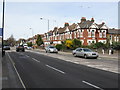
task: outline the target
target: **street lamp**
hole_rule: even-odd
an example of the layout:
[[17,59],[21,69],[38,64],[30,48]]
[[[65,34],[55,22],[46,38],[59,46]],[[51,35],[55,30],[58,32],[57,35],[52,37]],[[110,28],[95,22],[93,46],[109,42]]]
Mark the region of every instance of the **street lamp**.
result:
[[33,39],[32,37],[32,44],[34,39],[33,33],[33,29],[31,28],[28,29],[32,30],[32,35]]
[[[48,21],[48,32],[49,30],[49,19],[45,19]],[[45,18],[40,18],[40,20],[44,19]]]

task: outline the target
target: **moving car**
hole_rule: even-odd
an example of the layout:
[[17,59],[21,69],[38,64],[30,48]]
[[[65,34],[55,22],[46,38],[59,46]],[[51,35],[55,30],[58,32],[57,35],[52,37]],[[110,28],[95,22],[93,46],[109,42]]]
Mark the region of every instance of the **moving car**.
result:
[[10,46],[5,46],[7,45],[3,46],[3,50],[10,50]]
[[48,52],[52,53],[50,52],[57,53],[58,53],[58,50],[53,46],[49,46],[45,47],[46,54]]
[[24,53],[25,49],[23,45],[19,45],[16,47],[16,51],[18,51],[16,52],[23,51]]
[[76,56],[80,56],[86,58],[96,58],[97,59],[99,55],[98,54],[97,52],[93,52],[91,49],[85,48],[78,48],[74,50],[73,50],[72,54],[76,57]]

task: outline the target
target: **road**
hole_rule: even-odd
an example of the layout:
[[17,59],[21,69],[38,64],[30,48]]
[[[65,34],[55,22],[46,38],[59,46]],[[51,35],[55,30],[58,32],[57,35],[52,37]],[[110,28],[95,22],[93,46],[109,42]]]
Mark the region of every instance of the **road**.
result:
[[21,84],[23,88],[93,88],[103,90],[106,88],[117,88],[118,86],[118,74],[102,70],[88,67],[88,66],[77,64],[65,61],[55,58],[40,54],[31,52],[30,51],[22,52],[9,51],[11,52],[6,52],[7,57],[7,61],[9,58],[9,60],[12,64],[18,77]]

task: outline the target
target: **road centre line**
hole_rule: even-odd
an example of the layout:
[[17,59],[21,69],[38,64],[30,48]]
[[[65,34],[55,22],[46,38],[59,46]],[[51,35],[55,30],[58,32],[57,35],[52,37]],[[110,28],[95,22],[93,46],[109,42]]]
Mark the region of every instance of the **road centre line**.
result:
[[59,72],[63,74],[64,74],[66,73],[62,71],[51,66],[47,65],[46,66],[48,67]]
[[36,60],[38,59],[32,58],[34,61],[39,62],[41,61]]
[[25,84],[23,82],[15,66],[15,64],[9,54],[8,52],[7,54],[15,70],[20,81],[24,89],[26,90]]
[[88,82],[86,81],[81,81],[84,83],[95,88],[99,89],[100,90],[105,90],[101,88]]

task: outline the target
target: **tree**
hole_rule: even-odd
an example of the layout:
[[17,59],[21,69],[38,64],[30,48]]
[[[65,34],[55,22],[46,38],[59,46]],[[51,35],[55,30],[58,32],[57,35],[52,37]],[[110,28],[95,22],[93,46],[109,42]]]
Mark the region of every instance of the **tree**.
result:
[[37,39],[36,43],[38,47],[39,46],[43,44],[44,44],[42,39],[40,34],[39,36],[38,34]]
[[28,43],[27,44],[28,47],[32,47],[32,42],[30,42]]
[[76,48],[81,47],[81,43],[82,44],[80,40],[79,39],[75,39],[72,41],[74,50]]
[[13,46],[15,45],[16,41],[14,37],[13,36],[12,34],[6,41],[8,45]]
[[65,46],[69,49],[73,47],[73,43],[72,40],[69,39],[65,41]]

